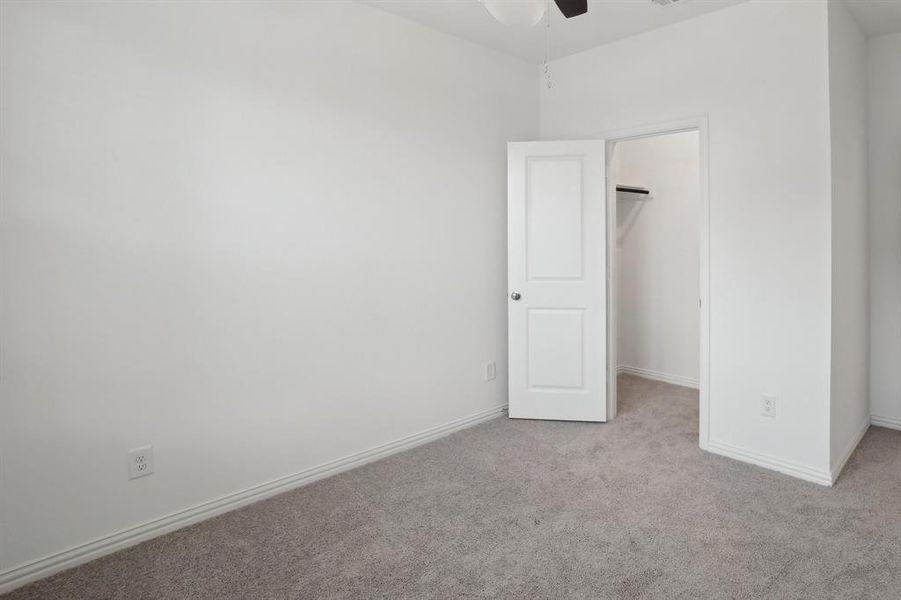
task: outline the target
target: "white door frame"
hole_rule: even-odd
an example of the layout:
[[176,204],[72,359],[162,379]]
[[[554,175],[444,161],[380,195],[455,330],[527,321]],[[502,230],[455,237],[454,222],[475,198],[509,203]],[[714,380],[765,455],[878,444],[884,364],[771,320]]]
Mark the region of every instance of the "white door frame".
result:
[[709,387],[710,365],[710,304],[709,300],[710,264],[709,145],[707,116],[607,132],[597,137],[606,141],[607,200],[607,229],[606,234],[608,278],[607,282],[608,332],[607,346],[608,366],[608,419],[615,419],[617,411],[617,393],[616,378],[618,365],[616,319],[617,314],[616,295],[616,200],[615,183],[610,173],[615,144],[624,141],[687,131],[699,131],[701,213],[700,217],[699,314],[700,339],[699,372],[699,447],[706,450],[708,446],[710,406]]

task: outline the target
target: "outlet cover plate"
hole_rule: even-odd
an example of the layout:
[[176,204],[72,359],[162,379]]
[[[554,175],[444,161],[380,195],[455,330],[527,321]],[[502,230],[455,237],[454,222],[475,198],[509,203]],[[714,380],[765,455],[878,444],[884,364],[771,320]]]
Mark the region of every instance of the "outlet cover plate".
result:
[[763,395],[761,399],[761,415],[767,417],[772,418],[776,418],[776,397],[771,395]]
[[152,474],[154,470],[153,453],[153,446],[146,446],[128,451],[128,463],[129,479],[134,479],[147,476]]
[[491,361],[485,364],[485,380],[488,381],[495,380],[497,375],[496,368],[496,361]]

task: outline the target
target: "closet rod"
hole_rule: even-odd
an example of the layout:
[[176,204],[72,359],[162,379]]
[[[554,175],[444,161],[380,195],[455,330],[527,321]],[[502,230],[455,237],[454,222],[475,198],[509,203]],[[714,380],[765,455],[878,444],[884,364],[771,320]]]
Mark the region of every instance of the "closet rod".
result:
[[616,191],[619,192],[631,193],[635,194],[650,195],[650,190],[643,188],[628,186],[620,185],[616,185]]

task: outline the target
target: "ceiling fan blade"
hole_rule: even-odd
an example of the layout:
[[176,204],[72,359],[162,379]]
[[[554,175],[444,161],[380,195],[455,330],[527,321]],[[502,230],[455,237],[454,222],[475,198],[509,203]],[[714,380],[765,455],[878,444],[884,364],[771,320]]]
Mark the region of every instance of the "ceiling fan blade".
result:
[[587,13],[588,9],[588,0],[555,0],[556,4],[565,17],[569,18]]

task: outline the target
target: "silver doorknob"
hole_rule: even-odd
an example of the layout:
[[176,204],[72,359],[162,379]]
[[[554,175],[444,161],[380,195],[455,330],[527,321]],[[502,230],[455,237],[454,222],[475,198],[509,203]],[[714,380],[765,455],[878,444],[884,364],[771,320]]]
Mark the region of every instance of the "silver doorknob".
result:
[[513,301],[518,301],[521,299],[521,295],[519,292],[513,291],[510,296]]

